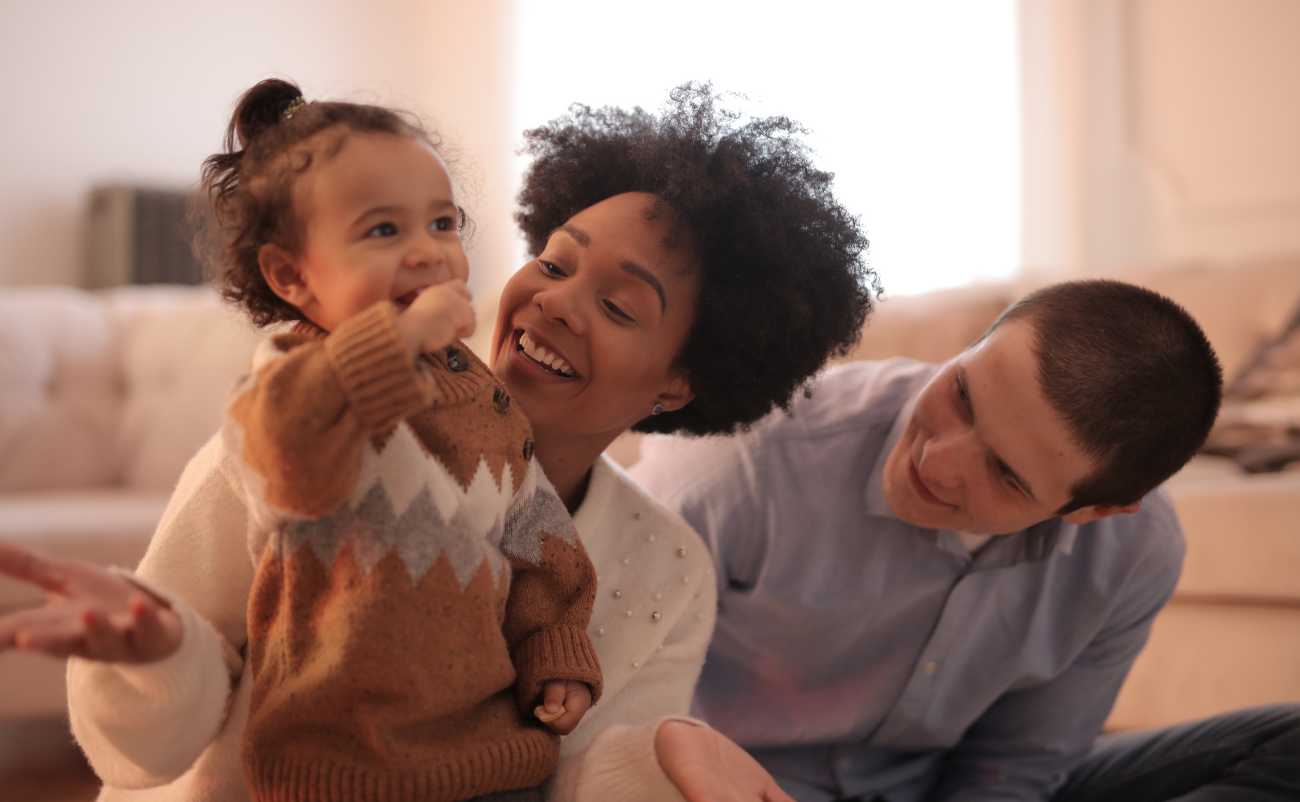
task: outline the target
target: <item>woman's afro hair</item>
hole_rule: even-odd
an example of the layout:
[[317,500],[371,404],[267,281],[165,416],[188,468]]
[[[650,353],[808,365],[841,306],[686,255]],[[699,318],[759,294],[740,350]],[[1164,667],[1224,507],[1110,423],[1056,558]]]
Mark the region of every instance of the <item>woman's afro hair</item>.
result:
[[531,254],[541,253],[550,234],[576,213],[608,197],[627,192],[650,192],[670,207],[686,236],[672,238],[691,245],[700,285],[694,324],[675,363],[690,381],[695,398],[682,409],[642,419],[633,429],[645,432],[683,432],[696,435],[727,433],[746,427],[778,406],[788,410],[793,395],[831,356],[844,354],[855,345],[880,289],[877,275],[866,265],[867,240],[857,220],[834,199],[831,189],[832,174],[815,169],[801,138],[807,130],[784,116],[748,119],[723,108],[710,84],[685,84],[673,90],[664,114],[573,105],[566,115],[525,133],[524,152],[534,157],[519,196],[518,222]]

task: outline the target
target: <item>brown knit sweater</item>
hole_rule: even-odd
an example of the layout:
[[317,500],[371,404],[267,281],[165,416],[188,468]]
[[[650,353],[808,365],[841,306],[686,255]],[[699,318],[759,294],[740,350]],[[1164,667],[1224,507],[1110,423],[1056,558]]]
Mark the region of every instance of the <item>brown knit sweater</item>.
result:
[[248,670],[253,672],[252,702],[242,753],[254,799],[264,802],[446,802],[541,784],[555,768],[559,741],[531,715],[544,681],[566,679],[587,682],[598,699],[602,676],[586,631],[594,599],[595,575],[567,512],[533,458],[529,424],[486,367],[461,344],[412,361],[395,330],[396,308],[384,301],[346,322],[327,336],[300,329],[272,339],[229,405],[222,437],[249,506],[249,543],[256,569],[248,610]]

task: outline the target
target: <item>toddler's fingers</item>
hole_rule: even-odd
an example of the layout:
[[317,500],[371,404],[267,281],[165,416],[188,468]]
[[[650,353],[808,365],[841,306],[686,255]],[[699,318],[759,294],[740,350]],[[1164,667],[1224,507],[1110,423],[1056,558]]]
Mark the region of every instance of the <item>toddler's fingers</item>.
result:
[[550,712],[561,712],[564,708],[564,703],[566,695],[566,685],[562,682],[549,682],[544,686],[542,704]]
[[586,707],[579,709],[566,709],[559,717],[547,722],[548,726],[555,732],[560,735],[566,735],[573,731],[581,720],[586,711]]

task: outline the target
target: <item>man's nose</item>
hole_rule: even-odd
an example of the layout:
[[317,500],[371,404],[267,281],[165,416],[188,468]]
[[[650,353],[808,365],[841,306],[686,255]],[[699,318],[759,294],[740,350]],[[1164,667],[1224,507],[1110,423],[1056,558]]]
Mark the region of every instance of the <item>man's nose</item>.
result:
[[917,470],[923,480],[932,485],[948,489],[958,488],[962,485],[971,457],[973,443],[969,433],[957,432],[949,432],[940,435],[932,436],[923,447]]

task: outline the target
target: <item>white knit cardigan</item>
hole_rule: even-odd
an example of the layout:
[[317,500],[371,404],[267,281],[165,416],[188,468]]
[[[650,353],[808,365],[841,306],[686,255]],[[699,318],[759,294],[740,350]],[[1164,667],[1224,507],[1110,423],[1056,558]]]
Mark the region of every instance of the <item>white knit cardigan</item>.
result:
[[[74,735],[105,785],[100,802],[249,802],[238,754],[251,688],[237,653],[245,640],[245,614],[253,568],[246,546],[246,512],[224,476],[219,438],[212,439],[188,464],[135,577],[171,601],[184,623],[182,647],[165,660],[141,666],[111,665],[72,659],[68,667],[69,708]],[[654,753],[654,734],[661,719],[686,714],[714,625],[716,585],[707,549],[687,523],[651,499],[618,467],[604,456],[595,464],[585,500],[573,518],[598,575],[598,596],[589,628],[604,674],[604,695],[562,745],[560,766],[547,794],[550,802],[660,802],[682,798],[661,771]]]

